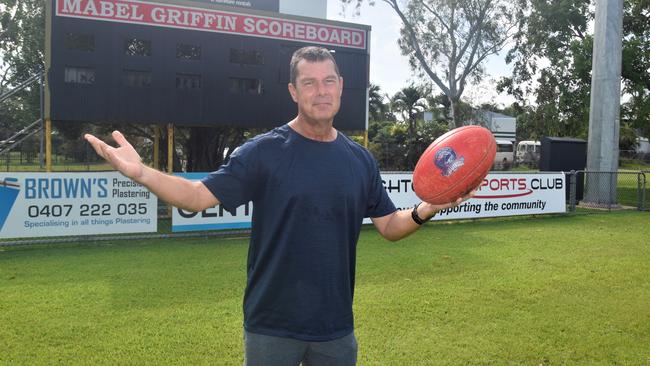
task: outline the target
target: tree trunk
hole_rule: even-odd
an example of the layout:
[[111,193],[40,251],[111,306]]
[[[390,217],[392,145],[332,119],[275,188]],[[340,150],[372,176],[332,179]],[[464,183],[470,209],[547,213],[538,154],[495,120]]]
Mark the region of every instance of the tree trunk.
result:
[[449,128],[452,129],[457,128],[463,126],[464,120],[463,122],[462,114],[460,110],[460,98],[456,96],[454,97],[448,97],[450,104],[450,113]]
[[203,127],[195,127],[190,129],[190,136],[185,147],[188,155],[187,167],[186,168],[188,172],[209,172],[215,170],[226,161],[234,149],[243,143],[245,139],[244,133],[246,129],[231,127],[217,127],[213,128]]

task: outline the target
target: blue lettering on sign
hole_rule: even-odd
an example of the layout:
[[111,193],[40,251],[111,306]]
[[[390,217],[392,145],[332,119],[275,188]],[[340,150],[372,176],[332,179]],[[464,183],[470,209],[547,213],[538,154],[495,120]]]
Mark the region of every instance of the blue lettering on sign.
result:
[[71,179],[69,180],[65,180],[64,183],[66,195],[68,197],[76,197],[77,195],[78,190],[79,186],[79,180],[77,179]]
[[99,198],[104,198],[108,197],[108,178],[75,178],[71,179],[63,178],[27,178],[25,181],[25,189],[24,197],[27,199],[35,199],[90,198],[94,195]]
[[102,178],[98,180],[99,191],[98,196],[100,198],[106,198],[107,196],[107,191],[106,184],[108,183],[106,178]]

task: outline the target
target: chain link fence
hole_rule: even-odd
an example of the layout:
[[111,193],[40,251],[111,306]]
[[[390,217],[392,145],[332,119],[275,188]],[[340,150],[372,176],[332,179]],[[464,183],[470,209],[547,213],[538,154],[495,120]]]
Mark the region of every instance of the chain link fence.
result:
[[[58,136],[54,136],[52,143],[52,165],[53,171],[61,172],[76,171],[86,171],[109,170],[112,168],[103,161],[85,141],[80,138],[78,140],[70,142],[65,142]],[[41,150],[42,143],[40,133],[27,137],[20,145],[8,151],[4,151],[0,156],[0,172],[45,172],[44,155]]]
[[572,171],[567,173],[569,183],[568,202],[570,211],[575,211],[576,207],[611,210],[616,209],[636,209],[642,211],[650,211],[650,196],[648,192],[647,177],[650,171],[618,171],[614,172],[592,171]]

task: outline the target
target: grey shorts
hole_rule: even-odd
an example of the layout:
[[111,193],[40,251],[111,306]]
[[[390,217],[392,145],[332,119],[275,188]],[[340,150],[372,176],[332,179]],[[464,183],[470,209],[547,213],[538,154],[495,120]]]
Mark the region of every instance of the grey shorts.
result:
[[358,346],[353,332],[346,336],[335,340],[323,342],[309,342],[286,338],[262,335],[248,332],[244,330],[244,339],[245,353],[244,366],[297,366],[301,364],[305,366],[327,366],[331,365],[342,366],[356,366],[357,352]]

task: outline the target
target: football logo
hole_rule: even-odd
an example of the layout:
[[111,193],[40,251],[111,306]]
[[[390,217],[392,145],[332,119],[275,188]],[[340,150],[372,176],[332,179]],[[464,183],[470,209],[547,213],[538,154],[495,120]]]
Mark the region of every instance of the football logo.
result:
[[437,152],[434,158],[434,162],[437,167],[442,171],[442,176],[449,176],[455,172],[459,168],[464,165],[464,157],[457,157],[456,153],[453,149],[449,147],[445,147]]
[[18,180],[14,178],[5,178],[4,180],[0,179],[0,202],[2,202],[0,205],[0,230],[2,230],[5,222],[8,217],[19,193],[20,186],[21,185],[17,184]]

